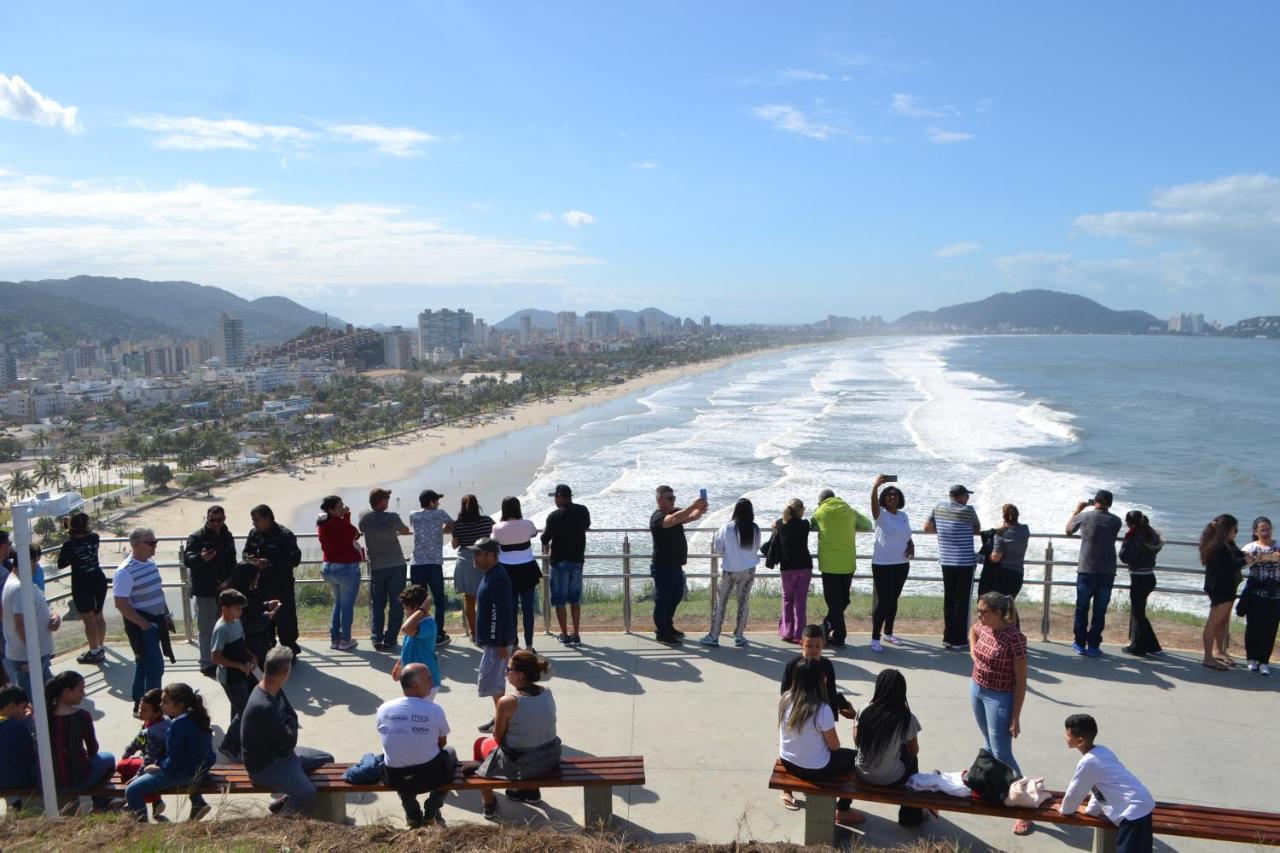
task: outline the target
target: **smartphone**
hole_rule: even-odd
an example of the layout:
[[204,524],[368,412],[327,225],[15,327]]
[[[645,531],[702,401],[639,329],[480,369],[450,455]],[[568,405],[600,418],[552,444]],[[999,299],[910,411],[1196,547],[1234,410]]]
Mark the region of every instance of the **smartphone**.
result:
[[894,483],[898,482],[898,475],[883,475],[885,482],[890,483]]
[[707,499],[707,489],[702,487],[699,491],[699,495],[701,500],[706,501]]

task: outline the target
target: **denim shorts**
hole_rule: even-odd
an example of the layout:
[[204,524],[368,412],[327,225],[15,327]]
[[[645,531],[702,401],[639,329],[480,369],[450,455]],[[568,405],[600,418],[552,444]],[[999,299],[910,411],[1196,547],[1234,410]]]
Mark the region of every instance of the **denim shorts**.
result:
[[506,692],[506,675],[507,661],[500,655],[498,647],[484,647],[478,668],[477,689],[479,697],[500,697]]
[[561,607],[567,604],[580,605],[583,587],[583,564],[567,561],[561,561],[551,564],[551,574],[549,582],[551,602],[553,606]]

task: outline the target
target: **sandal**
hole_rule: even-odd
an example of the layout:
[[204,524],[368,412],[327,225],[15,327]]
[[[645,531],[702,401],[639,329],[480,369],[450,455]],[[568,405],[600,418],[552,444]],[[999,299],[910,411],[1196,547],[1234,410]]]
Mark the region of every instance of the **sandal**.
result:
[[1219,671],[1228,671],[1230,667],[1221,661],[1215,659],[1211,661],[1202,661],[1201,664],[1204,667]]
[[1013,831],[1015,835],[1022,836],[1030,835],[1033,831],[1034,827],[1033,823],[1024,819],[1016,822]]
[[1233,659],[1225,655],[1214,658],[1219,662],[1226,665],[1228,667],[1233,667],[1237,666],[1237,662]]
[[796,811],[800,809],[799,803],[789,793],[784,793],[780,795],[780,800],[783,807],[789,810]]

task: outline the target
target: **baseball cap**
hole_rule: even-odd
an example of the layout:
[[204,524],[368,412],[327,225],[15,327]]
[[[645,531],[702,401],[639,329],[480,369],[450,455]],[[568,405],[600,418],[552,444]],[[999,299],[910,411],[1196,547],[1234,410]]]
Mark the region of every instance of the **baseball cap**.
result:
[[419,501],[421,505],[440,500],[444,497],[444,493],[438,493],[430,489],[426,489],[419,493]]
[[476,552],[481,551],[487,551],[497,554],[500,550],[499,543],[495,540],[489,537],[485,537],[476,541],[473,545],[469,546],[471,550]]
[[559,497],[572,498],[572,489],[566,484],[561,483],[556,486],[553,492],[549,493],[548,496],[555,497]]
[[974,493],[966,488],[964,485],[957,484],[950,487],[949,494],[953,496],[960,494],[972,495]]

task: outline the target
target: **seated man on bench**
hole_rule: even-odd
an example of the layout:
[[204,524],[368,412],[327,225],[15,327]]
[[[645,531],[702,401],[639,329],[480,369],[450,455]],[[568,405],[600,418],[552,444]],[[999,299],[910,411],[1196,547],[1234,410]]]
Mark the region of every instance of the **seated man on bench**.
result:
[[[404,695],[381,704],[377,712],[377,728],[384,752],[384,780],[400,797],[409,827],[414,828],[430,823],[444,824],[439,811],[448,792],[440,789],[453,781],[457,765],[455,750],[446,745],[450,729],[443,709],[430,698],[433,688],[430,670],[423,663],[410,663],[401,669],[399,682]],[[416,797],[425,793],[430,794],[421,807]]]

